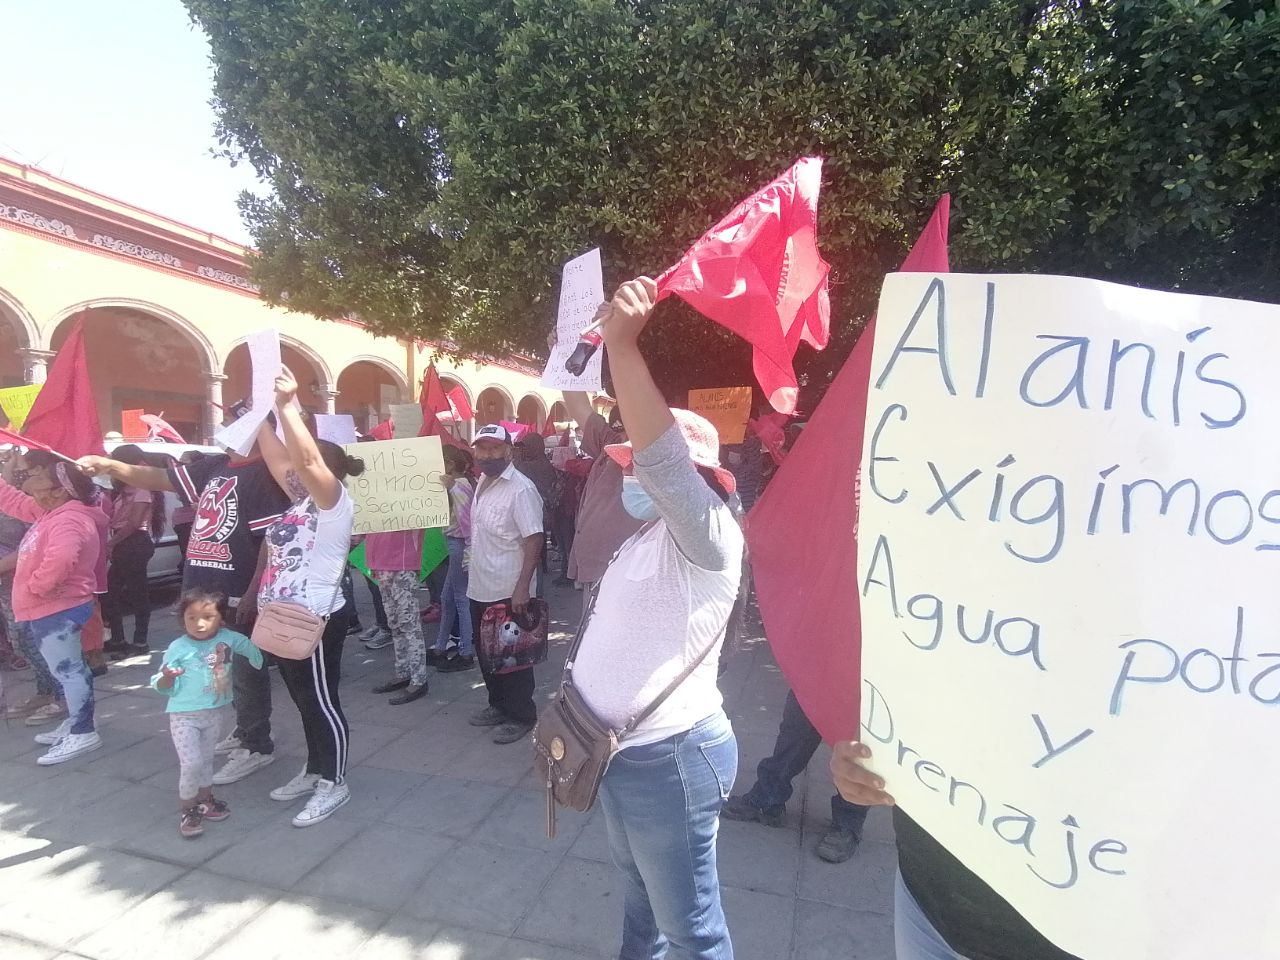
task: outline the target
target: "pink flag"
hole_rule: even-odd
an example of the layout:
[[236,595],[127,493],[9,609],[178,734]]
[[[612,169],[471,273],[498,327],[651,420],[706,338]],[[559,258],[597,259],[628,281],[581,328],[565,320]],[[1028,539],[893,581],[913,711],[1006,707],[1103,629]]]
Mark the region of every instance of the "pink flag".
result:
[[50,366],[46,382],[36,399],[24,425],[24,432],[28,437],[72,458],[94,454],[105,455],[96,402],[88,374],[84,343],[83,320],[78,320]]
[[822,158],[808,157],[797,161],[787,172],[741,203],[688,250],[680,261],[657,278],[658,300],[674,294],[715,322],[735,332],[752,344],[754,374],[775,410],[793,413],[798,389],[792,361],[801,340],[820,350],[828,343],[829,307],[827,287],[828,267],[815,244]]
[[185,439],[168,423],[163,418],[163,413],[159,415],[143,414],[138,419],[148,427],[148,441],[152,441],[158,438],[180,443],[186,443]]
[[748,427],[761,441],[776,465],[780,466],[785,456],[784,446],[785,438],[785,426],[789,416],[775,411],[748,421]]
[[[857,566],[857,531],[859,516],[859,480],[874,335],[873,317],[801,435],[749,516],[747,532],[759,605],[772,651],[805,713],[827,742],[857,737],[859,728],[860,658],[861,642]],[[943,196],[901,268],[903,272],[948,273],[949,194]]]

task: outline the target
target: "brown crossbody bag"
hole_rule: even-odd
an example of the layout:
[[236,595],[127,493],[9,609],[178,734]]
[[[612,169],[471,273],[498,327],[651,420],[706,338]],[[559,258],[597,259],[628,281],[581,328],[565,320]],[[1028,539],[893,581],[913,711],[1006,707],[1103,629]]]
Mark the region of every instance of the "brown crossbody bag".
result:
[[572,682],[572,668],[600,589],[597,582],[588,600],[574,641],[567,658],[557,699],[539,718],[534,731],[535,763],[546,766],[547,838],[555,838],[557,804],[582,812],[588,811],[595,803],[602,780],[621,743],[683,683],[723,639],[723,633],[679,674],[646,708],[635,715],[619,730],[615,731],[597,717]]

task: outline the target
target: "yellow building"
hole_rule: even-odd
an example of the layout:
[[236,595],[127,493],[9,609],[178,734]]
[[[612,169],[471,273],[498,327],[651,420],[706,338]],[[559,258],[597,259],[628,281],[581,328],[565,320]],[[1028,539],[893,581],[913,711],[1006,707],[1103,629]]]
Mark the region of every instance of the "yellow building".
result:
[[[415,401],[427,365],[439,345],[374,336],[353,319],[327,320],[266,305],[248,277],[245,247],[58,179],[39,170],[0,158],[0,386],[43,382],[48,364],[77,318],[84,318],[88,363],[104,431],[121,429],[121,411],[141,409],[162,414],[190,441],[208,440],[222,419],[222,407],[248,394],[250,370],[245,338],[253,331],[274,325],[280,332],[284,362],[297,374],[302,404],[315,412],[350,413],[362,431],[387,418],[390,404]],[[446,390],[461,386],[475,412],[475,425],[506,419],[543,427],[549,412],[564,421],[559,394],[539,387],[539,368],[527,358],[479,361],[448,353],[435,362]],[[469,437],[472,423],[460,428]]]

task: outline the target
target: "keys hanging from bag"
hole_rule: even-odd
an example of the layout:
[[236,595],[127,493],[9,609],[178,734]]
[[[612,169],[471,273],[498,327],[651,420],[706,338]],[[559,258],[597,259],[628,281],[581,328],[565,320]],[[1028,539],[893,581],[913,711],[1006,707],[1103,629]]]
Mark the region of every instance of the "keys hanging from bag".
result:
[[619,731],[615,731],[597,717],[572,682],[572,668],[600,589],[598,582],[588,599],[574,642],[569,652],[556,701],[539,716],[533,735],[536,763],[543,765],[546,771],[547,835],[550,840],[556,836],[556,804],[581,812],[589,811],[596,801],[601,783],[611,761],[620,749],[622,742],[680,686],[721,642],[723,633],[707,647],[644,709],[632,717]]

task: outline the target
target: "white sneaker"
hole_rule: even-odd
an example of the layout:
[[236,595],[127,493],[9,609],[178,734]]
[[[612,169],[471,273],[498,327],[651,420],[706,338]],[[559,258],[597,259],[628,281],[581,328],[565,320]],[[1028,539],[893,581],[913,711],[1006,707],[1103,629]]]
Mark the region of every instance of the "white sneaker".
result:
[[55,745],[68,736],[71,732],[72,721],[68,718],[58,725],[55,729],[37,734],[34,738],[35,742],[44,745]]
[[64,762],[86,753],[96,750],[102,746],[101,736],[95,731],[82,734],[69,734],[56,744],[44,755],[37,759],[38,765],[51,765]]
[[346,783],[338,784],[328,780],[318,779],[314,792],[303,810],[291,822],[296,827],[306,827],[320,823],[330,816],[350,799],[350,792]]
[[274,755],[251,752],[243,748],[235,748],[231,752],[227,763],[215,775],[212,782],[216,785],[224,785],[236,782],[248,776],[257,770],[274,762]]
[[67,709],[64,702],[55,701],[37,709],[29,714],[23,722],[28,726],[39,726],[54,720],[67,716]]
[[365,642],[367,649],[372,650],[380,649],[392,645],[393,641],[391,633],[387,630],[378,627],[377,633]]
[[295,800],[314,792],[320,779],[319,775],[307,773],[305,767],[300,773],[284,785],[272,790],[269,795],[271,799],[284,802]]
[[233,733],[227,736],[217,743],[215,747],[215,754],[220,755],[225,755],[229,754],[233,751],[242,747],[242,741]]

